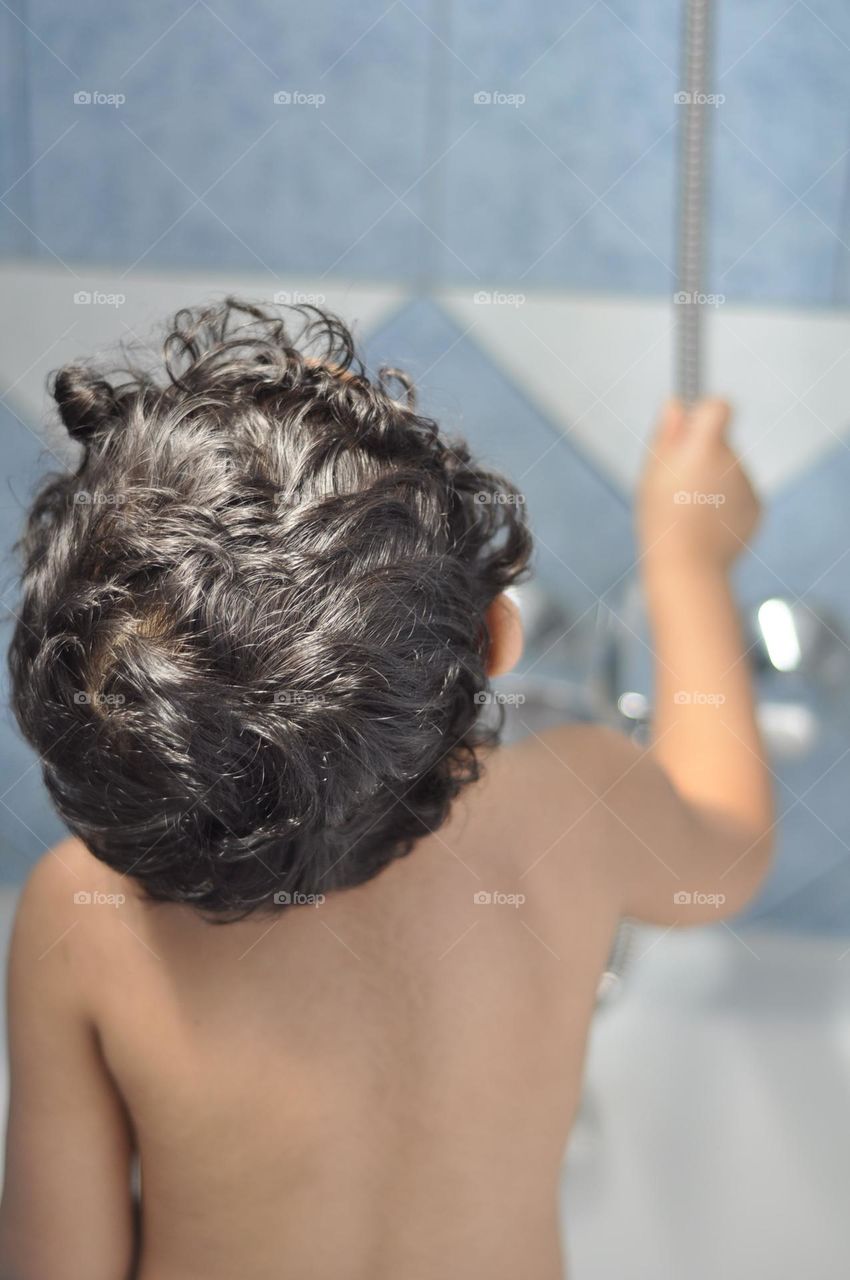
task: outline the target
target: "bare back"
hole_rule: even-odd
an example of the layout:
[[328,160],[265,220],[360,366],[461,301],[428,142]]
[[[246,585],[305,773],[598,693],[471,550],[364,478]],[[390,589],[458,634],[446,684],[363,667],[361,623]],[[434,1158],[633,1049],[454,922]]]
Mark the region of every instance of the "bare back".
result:
[[[577,1096],[587,1026],[615,922],[578,850],[566,854],[574,863],[570,901],[553,903],[533,871],[523,875],[559,836],[551,811],[532,814],[517,802],[536,752],[526,749],[499,752],[446,827],[372,882],[312,906],[225,926],[209,925],[184,908],[129,902],[119,909],[102,908],[88,940],[104,1054],[133,1120],[143,1169],[144,1243],[140,1280],[292,1277],[415,1280],[450,1274],[552,1280],[561,1275],[556,1200],[559,1167]],[[119,878],[97,866],[104,891],[121,889]]]

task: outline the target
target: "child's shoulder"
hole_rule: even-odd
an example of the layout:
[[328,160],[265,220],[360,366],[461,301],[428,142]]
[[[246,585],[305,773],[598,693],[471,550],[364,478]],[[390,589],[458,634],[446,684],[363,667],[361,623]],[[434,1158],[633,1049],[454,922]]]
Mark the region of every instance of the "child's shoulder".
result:
[[126,879],[97,859],[77,837],[69,836],[42,855],[34,865],[25,883],[21,898],[22,905],[62,912],[94,900],[96,895],[118,893],[121,885],[126,896]]
[[36,862],[25,883],[18,902],[13,941],[13,952],[32,960],[45,960],[54,954],[54,964],[49,967],[64,971],[74,970],[77,956],[115,912],[95,911],[95,907],[116,906],[136,897],[134,888],[127,880],[94,857],[78,838],[68,837],[48,851]]
[[620,733],[602,726],[576,722],[529,734],[518,742],[494,748],[484,756],[481,783],[471,788],[464,807],[474,834],[482,832],[507,851],[513,850],[520,860],[526,857],[529,842],[542,844],[574,835],[585,840],[591,835],[604,836],[613,823],[608,805],[598,802],[619,779],[640,773],[640,751]]
[[487,772],[500,787],[507,786],[512,792],[525,787],[531,778],[546,787],[557,786],[562,794],[576,787],[586,790],[588,786],[603,786],[625,768],[638,762],[642,753],[626,736],[610,727],[589,723],[566,723],[538,732],[532,732],[518,742],[495,749],[487,760]]

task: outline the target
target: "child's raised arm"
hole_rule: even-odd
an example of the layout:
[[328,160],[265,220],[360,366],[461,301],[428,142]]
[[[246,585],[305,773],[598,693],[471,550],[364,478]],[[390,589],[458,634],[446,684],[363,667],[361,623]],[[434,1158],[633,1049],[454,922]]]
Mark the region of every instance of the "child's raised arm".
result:
[[774,819],[769,773],[757,727],[749,661],[727,573],[754,530],[760,509],[746,475],[726,438],[730,409],[720,400],[704,400],[688,415],[677,401],[669,403],[662,415],[639,492],[638,515],[642,573],[650,617],[655,664],[655,705],[652,747],[642,751],[617,732],[590,728],[565,729],[549,740],[550,755],[580,760],[583,786],[596,798],[575,837],[600,852],[600,860],[611,871],[619,913],[658,923],[700,923],[737,912],[752,896],[764,878],[772,852]]
[[653,753],[682,794],[700,807],[715,809],[757,836],[773,822],[770,784],[756,721],[749,662],[727,573],[754,530],[760,510],[746,474],[725,439],[731,411],[721,400],[705,400],[687,417],[678,402],[666,406],[644,476],[639,506],[642,569],[651,620],[655,658],[655,703]]

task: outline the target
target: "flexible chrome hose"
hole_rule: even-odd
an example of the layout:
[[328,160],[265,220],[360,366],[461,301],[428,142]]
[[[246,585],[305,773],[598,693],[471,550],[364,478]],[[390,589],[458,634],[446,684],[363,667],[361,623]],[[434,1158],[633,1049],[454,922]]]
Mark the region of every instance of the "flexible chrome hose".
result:
[[712,0],[684,0],[685,24],[683,47],[682,90],[675,96],[681,113],[678,229],[678,290],[676,296],[677,341],[676,392],[688,405],[697,399],[702,391],[703,342],[702,323],[705,247],[705,215],[706,211],[708,122],[713,100],[710,95],[712,24]]

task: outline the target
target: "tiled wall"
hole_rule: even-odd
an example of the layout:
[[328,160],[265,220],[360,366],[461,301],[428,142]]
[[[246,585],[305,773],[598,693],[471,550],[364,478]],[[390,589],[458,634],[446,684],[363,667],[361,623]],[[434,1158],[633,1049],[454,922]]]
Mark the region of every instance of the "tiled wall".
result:
[[[466,285],[493,282],[535,287],[667,294],[674,282],[673,226],[680,4],[675,0],[575,0],[529,4],[524,0],[319,0],[306,7],[298,0],[151,0],[134,6],[84,0],[13,0],[0,17],[6,38],[6,103],[20,114],[6,163],[15,177],[33,165],[0,205],[0,232],[6,251],[130,266],[216,265]],[[719,6],[715,90],[726,98],[715,114],[711,287],[731,298],[821,304],[850,299],[846,241],[850,87],[850,11],[841,0],[752,0]],[[74,94],[96,92],[126,97],[121,106],[74,104]],[[319,105],[273,102],[280,91],[325,97]],[[475,102],[479,94],[524,101]]]

